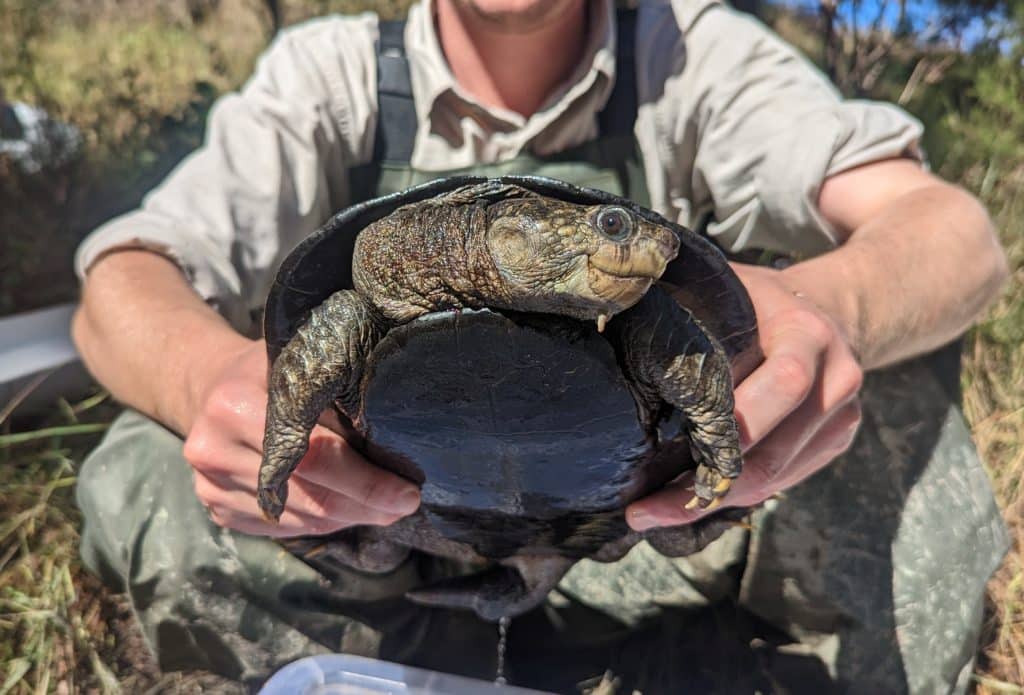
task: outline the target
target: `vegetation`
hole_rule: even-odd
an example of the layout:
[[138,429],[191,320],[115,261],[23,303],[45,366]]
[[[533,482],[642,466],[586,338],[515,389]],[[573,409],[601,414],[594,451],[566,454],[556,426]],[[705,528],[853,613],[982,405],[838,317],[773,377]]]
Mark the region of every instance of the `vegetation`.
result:
[[777,14],[776,27],[823,66],[846,95],[875,97],[897,102],[926,122],[925,148],[934,171],[970,189],[986,203],[998,229],[1012,269],[1011,283],[999,302],[967,337],[963,376],[965,412],[991,478],[1013,539],[1011,552],[989,585],[989,617],[975,676],[979,693],[1022,693],[1024,681],[1024,561],[1021,543],[1024,538],[1024,330],[1024,4],[1018,0],[945,0],[933,2],[879,0],[875,3],[823,0],[802,5],[814,12]]
[[[400,13],[409,0],[373,3],[348,0],[213,0],[0,0],[0,87],[8,97],[42,105],[59,120],[73,123],[83,135],[81,159],[43,178],[24,176],[0,158],[0,315],[75,298],[70,256],[81,237],[103,220],[138,203],[142,194],[201,140],[204,116],[215,96],[240,85],[273,32],[272,8],[283,25],[329,11],[355,11],[375,3],[391,15]],[[907,10],[904,22],[855,13],[884,5],[828,1],[801,4],[802,11],[765,9],[775,26],[834,76],[845,93],[896,100],[928,124],[927,147],[933,169],[982,196],[998,226],[1013,269],[1012,283],[998,304],[969,336],[964,365],[965,408],[1015,540],[1014,548],[990,586],[990,616],[976,676],[979,693],[1020,693],[1024,677],[1024,488],[1024,226],[1024,4],[1016,2],[891,3],[895,11]],[[142,646],[128,609],[82,571],[76,556],[78,517],[71,498],[76,467],[114,410],[98,396],[76,404],[61,403],[43,420],[11,422],[10,409],[0,402],[0,693],[170,690],[197,692],[210,683],[206,676],[161,676]],[[984,12],[997,12],[1000,21],[985,27]]]

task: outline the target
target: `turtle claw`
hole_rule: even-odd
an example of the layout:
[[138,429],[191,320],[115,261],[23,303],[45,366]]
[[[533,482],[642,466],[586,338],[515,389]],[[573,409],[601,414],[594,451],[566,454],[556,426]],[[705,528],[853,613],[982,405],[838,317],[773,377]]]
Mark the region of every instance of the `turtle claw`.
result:
[[722,504],[722,497],[715,497],[715,498],[706,503],[701,505],[705,511],[711,511],[715,509]]
[[715,497],[709,500],[701,498],[695,495],[684,507],[687,510],[693,510],[699,508],[705,511],[712,511],[721,505],[722,501],[722,497]]
[[733,479],[724,476],[719,472],[701,463],[696,470],[694,489],[694,496],[685,506],[685,510],[693,510],[699,508],[706,511],[710,511],[719,507],[731,487]]
[[280,517],[284,510],[284,499],[287,495],[286,490],[276,492],[266,488],[260,488],[257,494],[258,500],[258,505],[261,511],[264,520],[275,525],[279,523]]

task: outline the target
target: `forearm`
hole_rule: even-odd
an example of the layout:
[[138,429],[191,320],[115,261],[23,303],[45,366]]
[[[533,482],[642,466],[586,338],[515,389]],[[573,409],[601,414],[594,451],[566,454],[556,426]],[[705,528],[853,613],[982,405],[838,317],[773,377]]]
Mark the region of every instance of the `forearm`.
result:
[[178,268],[169,260],[152,252],[131,250],[112,253],[98,261],[89,272],[84,285],[81,306],[74,318],[72,330],[74,340],[90,372],[120,401],[152,417],[181,434],[188,433],[206,385],[214,375],[224,368],[226,361],[253,342],[236,332],[194,292]]
[[268,522],[259,514],[255,492],[263,438],[266,403],[267,352],[264,343],[240,336],[194,292],[174,263],[147,251],[114,252],[98,261],[87,274],[81,307],[74,319],[73,336],[89,369],[117,398],[187,436],[182,453],[193,469],[196,494],[214,522],[249,534],[279,536],[321,535],[360,524],[388,524],[419,507],[419,491],[407,481],[370,464],[334,432],[318,426],[313,435],[314,443],[294,474],[304,482],[292,488],[288,509],[277,524]]
[[1007,276],[1006,262],[985,209],[973,197],[947,184],[936,183],[912,190],[892,200],[851,232],[847,242],[834,251],[790,267],[782,275],[790,288],[815,302],[841,325],[864,369],[878,368],[935,348],[960,335],[997,294]]
[[[835,250],[781,271],[741,264],[733,266],[750,294],[758,320],[759,340],[765,360],[735,388],[735,411],[744,451],[744,470],[726,497],[726,505],[751,507],[815,474],[852,444],[861,419],[858,395],[865,369],[880,367],[942,345],[963,331],[995,296],[1007,275],[1005,260],[986,212],[971,196],[933,177],[911,160],[895,159],[847,170],[824,181],[817,207],[845,242]],[[631,505],[626,516],[634,529],[691,523],[708,512],[687,509],[693,495],[691,481],[685,479]]]

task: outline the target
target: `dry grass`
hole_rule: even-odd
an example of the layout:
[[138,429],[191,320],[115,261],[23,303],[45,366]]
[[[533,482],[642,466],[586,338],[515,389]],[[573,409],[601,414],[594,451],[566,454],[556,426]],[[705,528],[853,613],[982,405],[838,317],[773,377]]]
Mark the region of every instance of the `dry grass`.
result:
[[73,405],[63,403],[46,428],[0,435],[0,534],[0,661],[5,667],[0,679],[0,693],[85,692],[91,688],[104,693],[117,690],[117,624],[112,605],[93,579],[82,572],[76,557],[78,516],[71,497],[77,462],[106,418],[99,407],[101,396]]
[[[57,214],[50,208],[34,210],[22,191],[0,189],[0,211],[6,210],[3,195],[20,195],[23,236],[12,222],[0,218],[0,313],[74,296],[69,259],[78,235],[91,225],[88,217],[133,204],[145,187],[198,139],[202,117],[211,95],[239,85],[269,35],[268,19],[259,0],[185,0],[157,3],[137,0],[0,0],[0,55],[15,58],[0,66],[0,78],[9,95],[44,100],[57,114],[82,128],[88,147],[80,186]],[[61,403],[44,421],[22,422],[16,430],[0,416],[0,695],[57,692],[200,692],[224,685],[203,675],[159,675],[124,602],[106,592],[81,568],[77,556],[79,517],[71,498],[77,467],[113,410],[96,397],[77,404]],[[992,210],[1011,261],[1014,275],[1006,294],[970,338],[964,367],[965,409],[1014,538],[1014,547],[990,584],[990,608],[976,676],[979,694],[1020,693],[1024,677],[1024,436],[1024,203],[1024,168],[994,173],[991,166],[970,168],[961,183],[981,194]],[[353,0],[285,0],[286,23],[327,11],[353,11],[374,3]],[[59,227],[66,219],[85,219],[71,233]],[[397,13],[409,0],[385,2],[387,13]],[[10,28],[24,29],[30,40],[13,42]],[[100,210],[74,208],[83,201]],[[43,12],[42,20],[29,12],[33,7]],[[17,266],[5,265],[14,256],[20,259]],[[42,21],[35,34],[31,22]]]
[[[965,412],[972,425],[975,441],[986,463],[1013,540],[1013,547],[989,585],[989,616],[977,670],[978,692],[986,694],[1023,692],[1024,676],[1024,483],[1024,338],[1021,334],[1024,329],[1024,166],[1005,176],[997,189],[987,192],[988,202],[1000,231],[1012,268],[1011,281],[1001,301],[972,335],[971,346],[965,361]],[[965,183],[982,185],[969,175]]]
[[[0,315],[73,299],[77,287],[70,268],[73,250],[84,235],[110,217],[135,207],[144,195],[186,154],[200,145],[207,110],[217,95],[238,87],[251,72],[257,56],[272,36],[264,0],[166,0],[156,3],[143,0],[0,0],[0,84],[9,99],[41,104],[57,119],[72,123],[81,131],[85,145],[82,158],[46,181],[21,176],[0,161],[0,281]],[[377,4],[388,17],[403,13],[410,0],[282,0],[285,24],[328,12],[359,12]]]
[[77,553],[80,518],[72,497],[76,471],[85,453],[93,447],[117,408],[107,403],[103,392],[74,404],[61,401],[47,419],[13,432],[7,422],[0,437],[0,560],[0,694],[24,695],[50,693],[164,693],[241,692],[237,687],[209,674],[162,674],[145,644],[126,597],[107,592],[81,565]]
[[249,72],[268,35],[258,13],[242,11],[257,0],[223,0],[201,25],[193,26],[181,3],[154,3],[89,0],[81,3],[52,0],[0,0],[0,83],[9,98],[44,105],[55,118],[72,123],[83,134],[82,157],[45,179],[23,175],[0,162],[0,287],[0,315],[72,299],[77,289],[71,269],[72,252],[84,235],[101,222],[138,204],[142,197],[182,156],[200,144],[205,114],[215,95],[239,85]]

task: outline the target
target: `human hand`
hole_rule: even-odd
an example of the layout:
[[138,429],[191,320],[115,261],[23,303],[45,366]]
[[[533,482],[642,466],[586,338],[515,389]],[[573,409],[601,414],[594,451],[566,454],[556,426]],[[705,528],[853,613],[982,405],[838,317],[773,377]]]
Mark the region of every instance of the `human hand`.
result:
[[198,395],[197,412],[185,442],[184,456],[193,468],[196,493],[216,524],[250,534],[280,537],[327,534],[358,524],[388,525],[419,507],[419,491],[415,485],[372,464],[350,447],[341,435],[321,424],[313,430],[308,451],[290,479],[288,506],[277,524],[263,518],[256,500],[257,475],[261,458],[266,411],[268,361],[264,341],[248,342],[235,353],[220,356],[209,383]]
[[[751,507],[798,483],[819,470],[850,446],[861,419],[858,395],[864,376],[842,328],[791,284],[783,271],[738,264],[732,265],[751,296],[756,314],[764,360],[735,390],[735,408],[744,454],[744,469],[723,500],[724,506]],[[711,512],[699,509],[688,510],[683,507],[692,499],[692,475],[685,475],[670,485],[628,506],[626,517],[635,530],[691,523]]]

